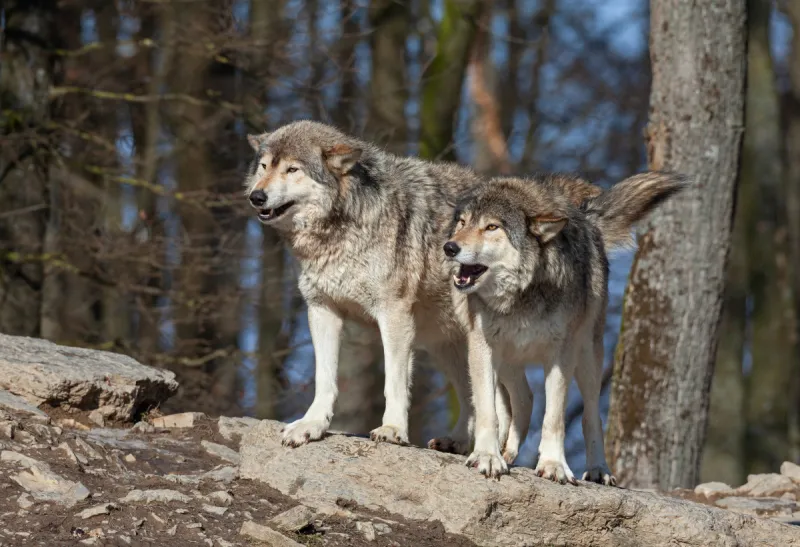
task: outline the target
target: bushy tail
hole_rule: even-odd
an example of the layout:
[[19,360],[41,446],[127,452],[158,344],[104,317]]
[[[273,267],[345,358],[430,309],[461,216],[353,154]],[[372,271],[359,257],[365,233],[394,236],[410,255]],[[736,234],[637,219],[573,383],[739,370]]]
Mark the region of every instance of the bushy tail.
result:
[[614,185],[606,191],[585,201],[582,208],[587,215],[599,228],[604,240],[607,250],[632,245],[631,231],[634,225],[668,198],[687,187],[687,177],[673,172],[653,171],[632,176]]

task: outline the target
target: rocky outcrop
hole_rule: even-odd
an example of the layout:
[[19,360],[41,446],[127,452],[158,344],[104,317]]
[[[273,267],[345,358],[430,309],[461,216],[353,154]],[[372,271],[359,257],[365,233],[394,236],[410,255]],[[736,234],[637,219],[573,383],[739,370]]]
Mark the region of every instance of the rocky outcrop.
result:
[[98,421],[109,420],[128,421],[139,412],[164,401],[177,391],[178,385],[172,372],[146,366],[127,356],[109,352],[61,346],[44,340],[0,334],[0,389],[20,396],[32,405],[38,406],[44,403],[57,407],[94,411],[93,420]]
[[464,458],[427,450],[376,443],[352,436],[331,435],[322,441],[292,449],[281,446],[280,422],[263,421],[244,435],[241,446],[241,477],[258,480],[307,505],[323,509],[348,500],[360,506],[381,509],[410,518],[441,521],[446,531],[466,536],[482,546],[550,545],[598,546],[635,545],[697,545],[800,545],[800,529],[788,525],[659,494],[605,487],[581,482],[577,487],[555,484],[535,476],[530,468],[512,468],[511,473],[498,481],[486,479],[464,465]]

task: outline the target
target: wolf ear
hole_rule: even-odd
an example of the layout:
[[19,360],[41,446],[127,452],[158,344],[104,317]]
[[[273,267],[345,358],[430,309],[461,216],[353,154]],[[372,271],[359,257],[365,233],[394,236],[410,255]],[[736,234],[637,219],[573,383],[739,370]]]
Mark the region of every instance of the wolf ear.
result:
[[344,144],[338,144],[323,152],[323,156],[328,167],[334,172],[338,174],[343,175],[350,171],[359,160],[363,150]]
[[268,136],[268,132],[260,135],[252,134],[248,134],[247,137],[248,142],[254,151],[259,151],[262,144]]
[[567,222],[567,218],[543,215],[531,219],[529,223],[529,229],[532,234],[543,243],[549,242],[563,229]]

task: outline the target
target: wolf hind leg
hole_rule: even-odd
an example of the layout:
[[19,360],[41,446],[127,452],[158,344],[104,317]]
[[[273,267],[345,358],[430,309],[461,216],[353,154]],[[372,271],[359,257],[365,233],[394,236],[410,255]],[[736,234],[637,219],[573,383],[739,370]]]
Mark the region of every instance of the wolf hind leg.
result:
[[467,357],[464,349],[453,344],[431,350],[431,356],[434,363],[443,373],[453,387],[459,408],[456,423],[448,435],[433,438],[427,443],[428,448],[438,451],[466,455],[470,448],[474,429],[474,413],[470,393]]
[[527,381],[524,367],[506,365],[501,369],[500,381],[508,395],[511,412],[511,420],[509,424],[505,441],[500,444],[503,449],[503,459],[510,464],[516,459],[521,445],[527,436],[529,429],[533,404],[533,394]]
[[595,337],[594,341],[584,344],[579,353],[580,359],[576,367],[575,374],[576,382],[583,398],[584,406],[582,424],[586,455],[586,470],[582,477],[583,480],[594,482],[610,486],[616,486],[616,479],[611,472],[607,464],[605,456],[602,423],[600,412],[599,402],[602,385],[603,350],[601,337]]
[[545,411],[539,449],[539,456],[535,471],[538,476],[563,484],[567,483],[576,484],[574,476],[567,463],[565,453],[565,420],[567,396],[575,365],[575,357],[580,354],[573,349],[561,351],[556,363],[545,363]]

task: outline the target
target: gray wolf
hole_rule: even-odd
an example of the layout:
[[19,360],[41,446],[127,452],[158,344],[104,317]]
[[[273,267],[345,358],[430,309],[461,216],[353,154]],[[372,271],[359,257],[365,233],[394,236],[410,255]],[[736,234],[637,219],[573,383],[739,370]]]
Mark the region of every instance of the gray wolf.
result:
[[[430,448],[466,454],[471,443],[474,423],[467,367],[465,331],[458,316],[467,310],[457,309],[448,264],[441,254],[441,244],[446,240],[456,195],[482,181],[472,170],[455,164],[426,162],[416,158],[394,156],[325,124],[309,121],[296,121],[267,134],[248,136],[255,155],[246,180],[246,192],[262,223],[278,231],[299,263],[299,288],[307,304],[310,333],[315,352],[315,396],[304,417],[286,426],[283,433],[283,444],[293,447],[322,438],[330,424],[337,395],[337,371],[343,320],[354,320],[378,326],[384,347],[386,404],[381,426],[369,433],[373,440],[404,444],[408,442],[409,393],[414,349],[425,349],[454,386],[461,412],[450,435],[430,440]],[[502,430],[497,442],[507,447],[507,457],[514,459],[520,440],[516,431],[511,432],[510,402],[523,407],[532,397],[522,372],[513,371],[499,382],[509,387],[499,394]]]
[[[475,446],[466,463],[490,478],[509,472],[498,442],[496,411],[496,377],[508,376],[507,370],[535,363],[544,365],[546,405],[536,474],[561,483],[576,482],[564,455],[566,397],[573,374],[584,401],[583,426],[587,463],[583,479],[612,486],[617,483],[606,462],[599,405],[608,276],[607,250],[632,243],[631,228],[654,207],[686,186],[683,176],[664,172],[649,172],[626,179],[604,192],[585,190],[572,175],[551,174],[529,179],[495,178],[466,192],[458,201],[444,253],[451,261],[454,288],[467,299],[467,336],[469,368],[476,414]],[[519,420],[517,430],[527,426],[524,417],[512,407],[512,420]],[[578,196],[564,190],[578,187]]]

